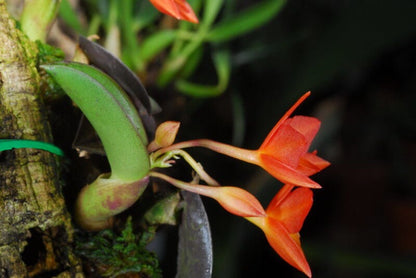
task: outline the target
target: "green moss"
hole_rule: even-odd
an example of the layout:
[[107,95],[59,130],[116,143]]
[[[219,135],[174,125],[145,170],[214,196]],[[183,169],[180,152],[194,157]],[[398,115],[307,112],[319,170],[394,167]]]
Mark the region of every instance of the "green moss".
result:
[[63,60],[65,56],[63,51],[61,49],[53,47],[53,46],[43,43],[39,41],[36,41],[36,42],[38,49],[38,64],[45,64],[54,62],[61,61]]
[[155,278],[163,277],[159,268],[158,261],[155,254],[147,250],[146,246],[153,237],[155,232],[154,228],[148,231],[142,232],[139,236],[134,233],[130,216],[127,220],[124,230],[118,235],[111,230],[104,230],[93,236],[88,238],[82,238],[77,241],[76,252],[85,259],[84,267],[88,269],[93,269],[93,271],[103,277],[115,277],[127,274],[140,274],[140,277]]
[[[36,41],[37,48],[38,50],[36,63],[38,68],[42,65],[64,60],[65,56],[64,52],[60,49],[44,43],[40,41]],[[40,73],[41,79],[40,86],[43,97],[52,100],[61,97],[65,95],[65,93],[62,89],[54,80],[54,79],[43,70],[39,69],[39,75]]]

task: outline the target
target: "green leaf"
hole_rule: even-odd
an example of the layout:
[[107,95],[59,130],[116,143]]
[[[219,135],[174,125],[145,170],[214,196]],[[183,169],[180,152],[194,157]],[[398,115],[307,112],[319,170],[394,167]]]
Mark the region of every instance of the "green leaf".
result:
[[133,72],[123,63],[116,57],[99,45],[81,36],[79,38],[79,45],[88,58],[91,64],[107,74],[127,93],[135,106],[143,123],[147,132],[151,137],[154,132],[155,128],[154,118],[151,115],[152,111],[149,96],[143,85],[137,75]]
[[147,37],[143,42],[141,46],[140,54],[140,58],[144,61],[148,61],[154,57],[171,44],[177,36],[177,32],[174,30],[162,30]]
[[246,33],[251,31],[261,26],[274,17],[283,7],[287,0],[268,0],[260,3],[256,5],[241,12],[234,16],[222,21],[211,29],[207,35],[205,39],[211,42],[221,42],[232,39]]
[[74,63],[57,63],[42,66],[55,80],[64,90],[69,97],[75,102],[88,119],[96,131],[102,142],[109,161],[112,172],[111,178],[118,179],[125,181],[136,181],[142,179],[148,172],[150,167],[148,154],[146,148],[145,133],[139,117],[136,111],[123,90],[108,76],[97,69],[84,64]]
[[186,79],[193,74],[197,67],[200,63],[202,59],[204,52],[204,45],[202,45],[196,49],[189,57],[186,63],[181,70],[180,74],[180,78],[185,79]]
[[82,26],[80,21],[76,13],[72,7],[68,0],[62,0],[59,9],[59,15],[63,20],[66,24],[67,24],[78,33],[85,34],[85,30]]
[[224,0],[206,0],[205,3],[203,15],[201,23],[201,27],[209,28],[214,22],[224,2]]
[[138,6],[139,4],[139,8],[137,13],[134,18],[134,26],[139,30],[146,27],[155,21],[158,17],[160,13],[158,12],[156,8],[153,7],[149,1],[139,1]]
[[215,69],[216,69],[218,81],[217,85],[213,86],[202,85],[189,82],[183,79],[179,80],[175,83],[177,89],[183,93],[195,97],[212,97],[217,96],[221,94],[226,90],[229,80],[231,69],[230,59],[228,51],[218,51],[213,54],[213,60]]

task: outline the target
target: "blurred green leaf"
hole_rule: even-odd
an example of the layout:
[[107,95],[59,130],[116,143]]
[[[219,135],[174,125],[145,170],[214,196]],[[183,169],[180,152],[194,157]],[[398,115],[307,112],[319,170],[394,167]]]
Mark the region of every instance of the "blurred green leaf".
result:
[[99,30],[101,23],[102,25],[102,20],[100,16],[98,14],[94,14],[91,19],[89,23],[89,25],[86,34],[89,35],[97,34]]
[[212,25],[216,18],[224,2],[223,0],[206,0],[205,3],[203,15],[202,20],[200,24],[201,28],[203,27],[207,28]]
[[143,68],[139,55],[140,49],[137,39],[137,32],[135,28],[133,15],[134,9],[134,4],[135,0],[125,0],[123,1],[118,1],[118,12],[119,16],[118,20],[120,25],[123,44],[122,45],[122,59],[128,66],[134,70]]
[[151,24],[159,16],[159,12],[151,5],[149,1],[139,1],[139,6],[138,11],[135,15],[134,20],[134,26],[138,29],[135,31],[137,31]]
[[217,96],[221,94],[226,90],[229,80],[231,68],[230,59],[228,51],[222,51],[214,52],[213,59],[214,65],[217,73],[218,79],[217,85],[213,86],[209,86],[192,83],[182,79],[177,81],[175,84],[177,89],[184,94],[189,95],[195,97],[212,97]]
[[202,59],[204,51],[204,45],[200,45],[202,46],[198,48],[191,54],[186,63],[183,67],[180,73],[180,78],[185,79],[186,79],[193,74],[197,67],[200,63]]
[[215,42],[220,42],[232,39],[243,34],[251,31],[259,27],[264,24],[268,21],[272,19],[284,6],[287,0],[267,0],[243,11],[234,16],[222,21],[218,24],[213,27],[207,35],[206,38],[208,41]]
[[60,4],[59,11],[59,15],[67,25],[68,25],[78,33],[83,34],[85,34],[85,30],[82,26],[76,13],[72,7],[68,0],[62,0]]
[[158,54],[163,50],[169,46],[173,42],[177,35],[177,30],[162,30],[149,36],[142,42],[140,53],[140,57],[143,61],[147,61],[151,59]]

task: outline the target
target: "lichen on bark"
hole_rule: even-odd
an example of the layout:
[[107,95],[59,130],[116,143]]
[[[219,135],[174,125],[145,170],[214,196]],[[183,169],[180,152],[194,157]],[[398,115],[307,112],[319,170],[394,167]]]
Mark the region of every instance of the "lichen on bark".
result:
[[[68,277],[83,277],[77,257],[73,253],[71,245],[73,232],[70,217],[66,209],[60,186],[59,173],[59,162],[56,156],[45,151],[30,149],[17,149],[0,153],[0,277],[24,277],[33,276],[44,272],[53,273],[53,276]],[[16,22],[10,17],[4,0],[0,1],[0,138],[27,139],[52,142],[52,136],[42,101],[39,94],[39,75],[36,68],[36,44],[28,40],[26,36],[16,27]]]

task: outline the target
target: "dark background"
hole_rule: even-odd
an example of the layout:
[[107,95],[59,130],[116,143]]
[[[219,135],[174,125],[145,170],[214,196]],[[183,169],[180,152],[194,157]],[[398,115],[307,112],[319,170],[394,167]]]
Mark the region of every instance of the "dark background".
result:
[[[305,0],[288,2],[280,14],[264,27],[228,45],[232,51],[233,73],[229,89],[222,96],[207,100],[198,100],[172,94],[170,98],[155,96],[165,110],[162,118],[182,121],[178,140],[204,137],[256,149],[273,126],[283,114],[304,92],[311,90],[312,94],[294,114],[313,115],[322,121],[322,127],[312,146],[319,150],[319,155],[333,163],[330,167],[313,177],[323,188],[315,191],[315,202],[301,232],[303,247],[315,277],[416,277],[416,179],[414,173],[416,169],[416,1],[378,1],[374,0],[354,1]],[[214,251],[214,277],[304,277],[304,275],[286,264],[270,247],[261,231],[248,222],[226,213],[213,201],[204,198],[212,227]],[[265,207],[282,185],[260,169],[202,150],[190,150],[211,174],[223,184],[244,186],[261,199]],[[206,71],[201,70],[200,75],[210,74],[208,65]]]

